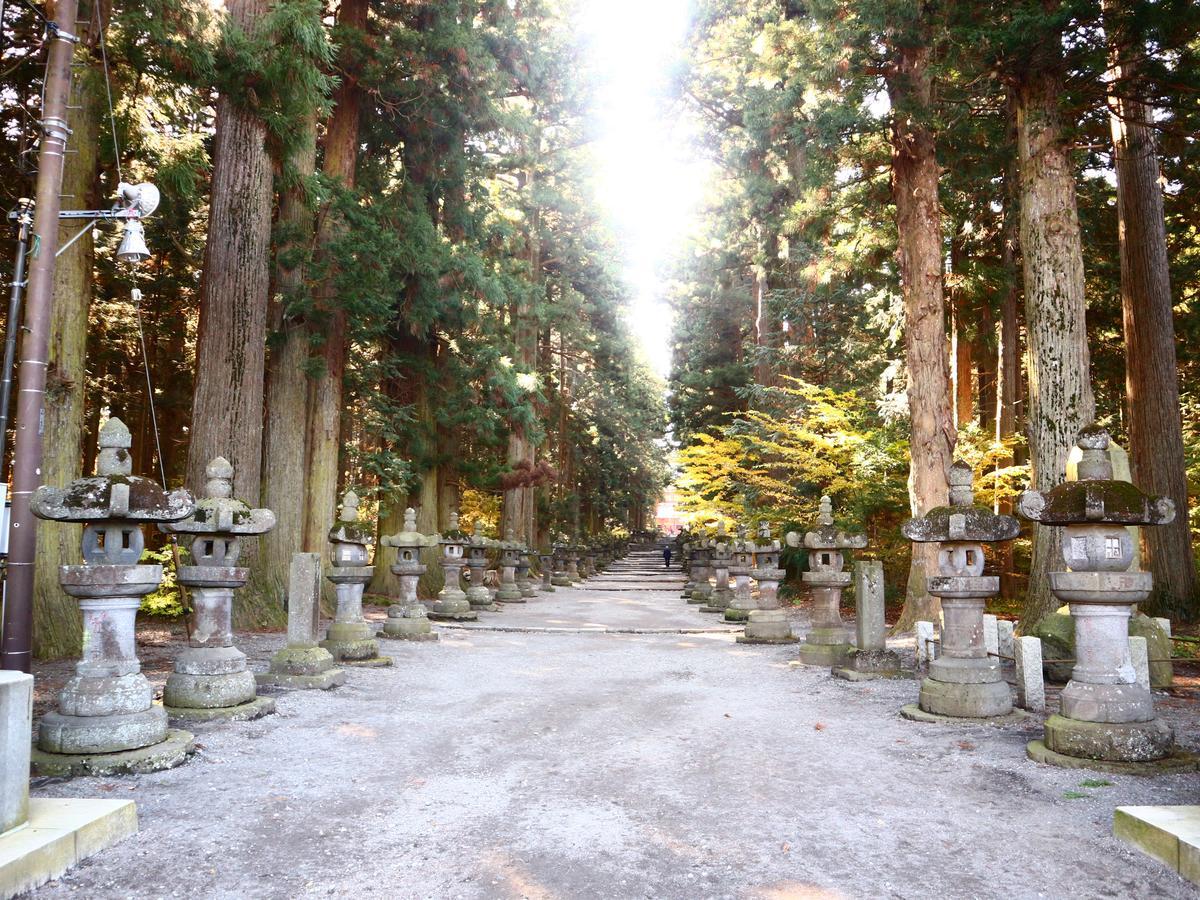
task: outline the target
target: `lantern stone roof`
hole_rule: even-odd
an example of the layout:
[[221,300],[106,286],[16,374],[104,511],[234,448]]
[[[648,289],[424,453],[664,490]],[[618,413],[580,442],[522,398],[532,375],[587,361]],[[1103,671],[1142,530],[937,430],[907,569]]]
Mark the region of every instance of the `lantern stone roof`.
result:
[[232,497],[233,466],[223,457],[216,457],[206,465],[206,496],[198,501],[193,515],[175,523],[163,526],[161,530],[175,533],[198,534],[259,535],[271,530],[276,524],[275,514],[270,509],[253,509],[243,501]]
[[916,543],[960,541],[982,543],[1010,540],[1019,534],[1020,524],[1013,516],[995,514],[990,508],[975,505],[973,490],[973,470],[965,462],[957,461],[952,466],[949,474],[950,488],[950,505],[931,509],[926,515],[908,520],[900,527],[904,536]]
[[192,494],[182,489],[167,491],[154,480],[131,474],[131,436],[127,427],[117,418],[110,418],[100,430],[96,475],[77,479],[62,487],[40,486],[31,499],[31,510],[38,518],[66,522],[93,522],[112,519],[153,522],[175,522],[191,515],[197,509]]
[[849,534],[834,525],[831,497],[823,496],[820,502],[818,521],[816,527],[804,535],[803,544],[808,549],[860,549],[867,547],[867,537],[861,534]]
[[406,510],[402,530],[396,534],[385,536],[380,540],[383,545],[396,548],[404,547],[409,548],[431,546],[436,542],[417,531],[416,518],[416,510],[410,506]]
[[373,531],[359,522],[358,513],[359,499],[355,491],[348,491],[344,496],[340,511],[338,520],[328,534],[329,541],[333,543],[347,543],[368,546],[374,543]]
[[1046,492],[1026,491],[1017,500],[1017,511],[1023,518],[1045,524],[1056,525],[1095,523],[1108,523],[1124,525],[1163,525],[1173,521],[1176,513],[1174,502],[1170,498],[1149,496],[1132,483],[1113,478],[1113,467],[1108,453],[1109,435],[1105,429],[1092,424],[1081,431],[1077,443],[1083,454],[1077,468],[1078,480],[1061,484]]

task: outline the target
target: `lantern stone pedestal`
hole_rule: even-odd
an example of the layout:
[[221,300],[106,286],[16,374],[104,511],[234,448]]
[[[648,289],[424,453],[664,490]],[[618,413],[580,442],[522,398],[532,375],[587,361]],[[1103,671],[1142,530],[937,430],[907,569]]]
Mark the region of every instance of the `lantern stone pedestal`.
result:
[[723,615],[733,598],[733,593],[729,583],[729,567],[732,561],[732,554],[723,522],[718,524],[716,536],[711,547],[710,560],[714,583],[707,597],[705,605],[701,606],[700,611],[704,613],[714,613]]
[[943,619],[942,638],[939,656],[929,663],[929,676],[923,680],[917,707],[905,706],[900,715],[921,721],[944,718],[998,721],[1025,716],[1023,711],[1014,711],[1009,687],[1002,677],[999,660],[989,656],[984,639],[985,601],[999,592],[999,577],[984,575],[984,544],[1013,539],[1020,529],[1014,517],[994,514],[990,509],[974,505],[972,469],[961,461],[953,463],[949,475],[949,506],[932,509],[924,516],[909,520],[901,527],[905,536],[916,543],[938,543],[938,574],[928,579],[928,592],[941,600]]
[[556,587],[568,587],[572,585],[568,572],[567,551],[563,544],[555,544],[553,550],[553,570],[551,578],[551,584]]
[[426,570],[426,566],[420,562],[420,549],[428,544],[427,538],[416,530],[416,511],[411,507],[406,510],[403,529],[400,533],[382,538],[382,544],[396,548],[396,561],[391,567],[391,571],[399,577],[399,596],[397,602],[388,608],[387,617],[380,634],[386,638],[416,641],[436,641],[440,636],[433,630],[425,607],[418,598],[418,585],[420,577]]
[[485,583],[486,572],[488,564],[487,549],[496,543],[483,536],[481,522],[477,519],[474,524],[474,528],[467,546],[467,564],[469,575],[469,583],[466,592],[466,597],[471,608],[478,611],[499,611],[500,607],[493,598],[492,593]]
[[530,578],[531,559],[527,548],[522,547],[518,557],[515,574],[515,579],[521,598],[528,599],[536,597],[537,592]]
[[1046,493],[1024,492],[1016,505],[1021,516],[1044,525],[1063,526],[1062,553],[1067,571],[1050,572],[1050,587],[1056,597],[1068,603],[1075,629],[1075,662],[1070,680],[1062,692],[1060,713],[1046,720],[1043,740],[1030,742],[1026,753],[1035,760],[1059,765],[1144,774],[1196,768],[1199,758],[1176,749],[1171,728],[1155,715],[1149,685],[1139,683],[1130,657],[1128,627],[1133,605],[1148,598],[1154,582],[1150,572],[1130,571],[1135,549],[1127,526],[1155,526],[1172,522],[1176,511],[1170,498],[1150,497],[1128,483],[1114,479],[1107,432],[1093,425],[1080,432],[1078,443],[1082,453],[1077,469],[1078,481],[1063,483]]
[[567,566],[567,576],[572,586],[578,584],[582,581],[579,568],[580,558],[579,549],[572,547],[568,549]]
[[332,654],[318,644],[321,571],[321,556],[316,553],[295,553],[292,558],[289,575],[287,645],[272,656],[268,672],[255,674],[257,684],[293,689],[330,689],[345,682],[345,672],[337,668]]
[[514,533],[510,530],[506,532],[504,540],[499,543],[499,554],[500,584],[495,600],[504,603],[522,603],[526,602],[516,576],[520,563],[523,546],[514,539]]
[[759,588],[757,607],[749,613],[744,634],[736,638],[738,643],[761,644],[775,644],[794,643],[798,640],[792,633],[790,625],[778,599],[778,585],[787,573],[779,567],[781,547],[778,541],[772,538],[769,523],[765,522],[760,523],[759,542],[755,545],[754,558],[755,568],[749,574],[758,582]]
[[162,566],[138,564],[145,544],[140,522],[175,522],[193,513],[194,503],[187,491],[168,492],[151,480],[131,475],[130,433],[115,417],[100,429],[96,476],[78,479],[64,488],[40,486],[31,499],[32,512],[44,520],[84,523],[81,546],[84,563],[60,568],[60,583],[67,594],[78,599],[83,621],[83,650],[74,675],[58,694],[56,710],[42,717],[31,762],[33,770],[40,775],[105,775],[123,772],[149,772],[182,764],[193,750],[192,734],[169,729],[166,710],[153,703],[153,689],[142,673],[136,650],[135,619],[142,597],[160,586]]
[[555,592],[555,587],[552,580],[552,574],[553,556],[548,553],[541,553],[539,556],[539,562],[541,569],[541,582],[538,588],[541,592],[548,593]]
[[362,600],[364,590],[374,574],[374,567],[366,564],[368,560],[368,546],[372,539],[370,531],[358,523],[358,496],[352,490],[344,496],[339,520],[329,534],[332,565],[325,576],[335,587],[337,606],[334,622],[329,625],[321,645],[341,664],[362,667],[380,667],[392,665],[392,658],[379,655],[379,645],[372,628],[363,615]]
[[751,581],[751,571],[754,566],[755,543],[746,540],[746,526],[738,526],[738,539],[733,546],[733,559],[728,574],[734,577],[734,585],[729,605],[725,609],[724,618],[727,623],[744,623],[758,604],[754,599]]
[[445,537],[434,536],[441,549],[441,563],[444,575],[444,586],[435,600],[428,604],[428,616],[437,621],[476,621],[479,615],[471,606],[466,594],[461,588],[460,577],[464,564],[464,555],[468,536],[459,530],[457,511],[450,514],[450,526]]
[[692,569],[693,586],[688,594],[688,604],[707,606],[712,593],[711,574],[711,561],[712,547],[708,540],[700,539],[693,548]]
[[802,580],[811,587],[813,599],[812,625],[799,652],[801,663],[806,665],[832,667],[845,665],[852,648],[847,629],[840,615],[841,593],[851,580],[850,573],[842,571],[844,566],[843,550],[866,547],[866,536],[846,534],[834,525],[831,499],[825,495],[821,500],[817,527],[804,535],[804,546],[809,549],[809,571],[802,574]]

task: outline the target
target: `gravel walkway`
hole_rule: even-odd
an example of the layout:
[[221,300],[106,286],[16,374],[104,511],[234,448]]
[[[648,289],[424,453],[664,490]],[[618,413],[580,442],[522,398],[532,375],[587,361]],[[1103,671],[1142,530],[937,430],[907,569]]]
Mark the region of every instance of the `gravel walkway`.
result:
[[[256,722],[197,727],[200,751],[188,766],[154,775],[37,784],[34,795],[126,797],[137,799],[142,832],[35,893],[40,898],[541,898],[1077,897],[1189,897],[1195,890],[1168,870],[1111,838],[1111,813],[1117,804],[1198,803],[1200,776],[1185,775],[1146,780],[1045,768],[1025,759],[1024,743],[1041,732],[1038,719],[1008,728],[932,726],[900,720],[897,709],[917,696],[915,681],[850,684],[793,664],[796,648],[737,646],[729,629],[679,599],[678,572],[661,574],[649,556],[593,585],[546,594],[465,627],[443,628],[437,644],[383,643],[394,668],[349,671],[348,684],[334,691],[279,694],[278,714]],[[1200,743],[1193,703],[1164,704],[1184,745]],[[283,636],[253,634],[243,644],[259,669]]]

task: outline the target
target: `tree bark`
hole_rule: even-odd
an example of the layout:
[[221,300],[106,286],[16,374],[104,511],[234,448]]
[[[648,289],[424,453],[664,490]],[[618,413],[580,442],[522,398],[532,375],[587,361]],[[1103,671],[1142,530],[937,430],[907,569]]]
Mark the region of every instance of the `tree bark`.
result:
[[1176,518],[1170,525],[1141,529],[1146,566],[1154,574],[1155,592],[1146,606],[1158,613],[1194,621],[1200,608],[1195,560],[1191,550],[1186,472],[1182,434],[1171,289],[1160,174],[1150,106],[1138,98],[1138,56],[1145,51],[1145,42],[1135,31],[1125,12],[1110,0],[1104,4],[1105,24],[1112,50],[1109,107],[1116,173],[1122,303],[1126,349],[1126,405],[1132,472],[1135,482],[1148,493],[1170,497],[1176,504]]
[[[89,311],[93,294],[94,231],[83,236],[58,259],[55,269],[44,414],[42,482],[59,486],[81,477],[85,428],[86,351]],[[58,658],[78,654],[83,636],[77,601],[63,593],[59,580],[59,566],[80,563],[79,528],[56,523],[41,523],[34,569],[33,624],[33,652],[39,659]],[[86,55],[87,63],[74,69],[75,84],[67,117],[72,149],[64,159],[62,190],[64,209],[96,209],[106,205],[98,195],[100,121],[103,107],[103,75],[98,61],[92,58],[100,31],[91,24],[81,29],[77,59]],[[97,11],[91,4],[80,3],[79,21],[109,20],[109,4],[103,3]],[[80,230],[79,221],[60,226],[60,248]]]
[[[255,506],[259,502],[261,482],[265,343],[268,301],[272,191],[272,167],[265,144],[266,126],[258,116],[224,96],[218,99],[207,239],[200,290],[195,386],[187,485],[198,494],[204,492],[204,468],[213,457],[224,456],[235,468],[233,495]],[[267,0],[227,0],[230,22],[252,34],[268,10]]]
[[[938,196],[938,168],[934,138],[928,126],[932,86],[928,68],[929,50],[927,46],[901,46],[893,49],[893,62],[886,79],[892,107],[892,184],[898,235],[898,252],[905,311],[905,336],[911,440],[909,487],[912,513],[915,517],[948,501],[948,476],[955,440],[946,344],[945,305],[943,283],[941,211]],[[904,605],[894,630],[907,630],[919,619],[936,619],[940,603],[927,592],[926,578],[935,571],[936,547],[932,544],[914,544]]]
[[[320,324],[323,338],[320,344],[321,364],[318,374],[310,380],[307,429],[309,450],[304,544],[306,551],[328,554],[328,534],[333,524],[338,492],[341,424],[347,345],[347,316],[345,308],[336,295],[336,270],[331,261],[331,246],[345,227],[339,216],[329,210],[322,218],[318,231],[317,252],[325,258],[328,268],[316,294],[318,308],[325,318]],[[324,143],[323,173],[330,182],[346,190],[355,185],[361,106],[361,91],[355,78],[343,66],[342,79],[334,94],[334,108]],[[338,27],[365,31],[369,4],[364,0],[344,0],[338,11]]]
[[[1083,258],[1073,167],[1058,100],[1064,91],[1059,34],[1048,35],[1015,84],[1020,178],[1020,241],[1022,253],[1028,346],[1029,407],[1027,424],[1033,487],[1045,492],[1064,480],[1067,457],[1082,427],[1094,421],[1095,405],[1090,379]],[[1020,621],[1026,628],[1059,605],[1049,590],[1048,571],[1060,565],[1060,529],[1035,525],[1029,588]]]

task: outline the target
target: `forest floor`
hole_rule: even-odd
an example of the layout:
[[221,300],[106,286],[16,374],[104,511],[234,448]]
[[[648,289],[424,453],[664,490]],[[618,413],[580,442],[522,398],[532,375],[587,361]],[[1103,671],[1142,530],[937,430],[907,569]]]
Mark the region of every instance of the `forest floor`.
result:
[[[1114,806],[1196,803],[1200,776],[1104,776],[1037,765],[1025,758],[1024,743],[1040,734],[1040,717],[1007,727],[925,725],[901,720],[896,711],[917,696],[913,679],[853,684],[830,678],[827,670],[794,666],[796,647],[736,645],[732,631],[679,598],[679,572],[650,575],[649,555],[577,588],[558,590],[461,627],[442,627],[438,643],[381,642],[396,664],[386,669],[348,669],[348,683],[333,691],[279,693],[277,714],[254,722],[196,726],[198,753],[185,767],[145,776],[35,781],[34,795],[135,798],[142,831],[37,892],[40,898],[213,897],[563,898],[1060,897],[1195,897],[1194,886],[1110,836]],[[1195,690],[1186,687],[1155,701],[1185,747],[1200,747]],[[179,638],[149,633],[147,674],[160,685]],[[254,668],[262,669],[283,635],[239,635]],[[67,671],[54,665],[38,675],[51,688]],[[912,639],[893,643],[911,666]],[[796,609],[794,629],[803,634],[808,613]]]

